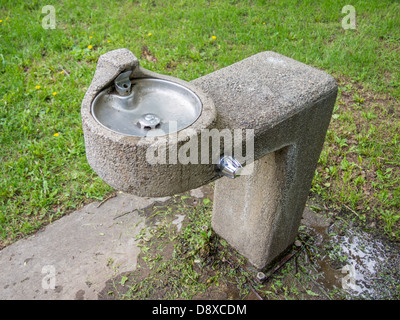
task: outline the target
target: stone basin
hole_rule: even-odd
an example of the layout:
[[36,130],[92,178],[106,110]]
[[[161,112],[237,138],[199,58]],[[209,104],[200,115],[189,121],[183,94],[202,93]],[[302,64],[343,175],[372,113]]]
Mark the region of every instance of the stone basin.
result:
[[[216,113],[213,101],[198,87],[183,80],[150,71],[140,66],[137,58],[128,49],[118,49],[100,56],[92,82],[82,102],[81,112],[87,159],[94,171],[108,184],[116,189],[140,196],[153,197],[161,197],[175,194],[199,187],[219,177],[211,160],[207,163],[182,163],[176,159],[177,153],[188,140],[196,140],[203,130],[215,127]],[[166,154],[165,161],[151,161],[149,150],[153,150],[153,159],[160,149]],[[132,89],[125,91],[130,85]]]

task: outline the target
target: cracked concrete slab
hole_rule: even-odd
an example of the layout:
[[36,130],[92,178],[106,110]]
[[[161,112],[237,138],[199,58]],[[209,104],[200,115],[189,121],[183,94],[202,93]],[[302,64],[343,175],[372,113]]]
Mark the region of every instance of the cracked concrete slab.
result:
[[169,198],[143,198],[123,193],[116,193],[116,195],[103,203],[94,202],[56,221],[34,235],[13,244],[0,251],[0,300],[48,300],[97,299],[98,293],[105,287],[105,282],[117,274],[135,269],[139,252],[135,237],[145,226],[145,218],[139,215],[138,210],[146,207],[157,201],[165,201]]

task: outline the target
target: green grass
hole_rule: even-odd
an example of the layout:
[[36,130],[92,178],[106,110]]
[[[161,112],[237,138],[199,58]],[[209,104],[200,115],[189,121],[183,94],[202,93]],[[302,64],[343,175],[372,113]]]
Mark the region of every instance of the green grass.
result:
[[400,147],[399,140],[400,128],[398,102],[390,96],[369,92],[362,87],[354,85],[348,80],[341,88],[337,101],[331,124],[326,137],[325,146],[320,157],[313,184],[312,191],[323,199],[325,203],[329,203],[331,209],[347,211],[353,218],[368,225],[376,224],[380,225],[388,236],[394,239],[400,239],[400,231],[398,227],[400,200]]
[[[351,3],[356,9],[356,30],[344,30],[341,25],[341,9],[348,1],[236,1],[232,0],[208,1],[115,1],[19,1],[3,0],[0,5],[0,142],[0,248],[36,230],[41,226],[77,207],[89,199],[100,199],[112,190],[99,179],[86,162],[80,115],[80,104],[93,76],[98,57],[109,50],[126,47],[139,57],[142,66],[151,70],[188,80],[204,75],[259,52],[269,50],[275,51],[331,73],[340,80],[340,94],[311,191],[328,204],[333,204],[345,209],[357,219],[382,223],[387,234],[399,238],[399,128],[400,70],[399,48],[400,38],[400,4],[395,1],[355,1]],[[44,5],[55,5],[57,29],[43,29],[41,23],[45,15],[40,11]]]

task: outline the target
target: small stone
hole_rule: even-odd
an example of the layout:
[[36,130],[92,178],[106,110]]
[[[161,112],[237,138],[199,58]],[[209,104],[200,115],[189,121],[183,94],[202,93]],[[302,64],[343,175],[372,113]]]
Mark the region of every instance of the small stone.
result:
[[372,222],[370,225],[370,228],[375,228],[376,226],[376,222]]

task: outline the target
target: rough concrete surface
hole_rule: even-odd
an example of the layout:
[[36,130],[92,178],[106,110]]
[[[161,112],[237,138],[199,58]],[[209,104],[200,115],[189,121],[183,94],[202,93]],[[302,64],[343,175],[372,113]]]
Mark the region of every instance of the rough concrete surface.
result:
[[[251,176],[232,182],[228,180],[217,180],[214,201],[213,228],[243,255],[247,257],[257,268],[261,269],[268,265],[291,245],[296,237],[316,166],[326,135],[337,93],[337,85],[335,79],[326,73],[274,52],[262,52],[222,69],[192,81],[213,98],[217,109],[217,129],[254,129],[254,160],[264,160],[266,165],[255,164]],[[276,156],[267,157],[272,154]]]
[[[100,56],[92,82],[82,102],[81,109],[81,114],[87,160],[95,172],[109,185],[118,190],[141,196],[154,197],[169,196],[190,190],[201,186],[209,182],[218,176],[211,161],[208,165],[199,163],[183,164],[174,159],[166,163],[149,163],[147,156],[148,149],[159,150],[165,149],[165,153],[169,155],[174,154],[178,150],[190,139],[197,139],[202,129],[213,128],[216,120],[216,110],[212,99],[201,91],[198,87],[186,81],[169,76],[158,74],[141,67],[136,57],[127,49],[118,49],[106,53]],[[199,117],[191,126],[169,136],[167,145],[164,139],[148,137],[131,136],[111,131],[96,121],[91,113],[91,104],[98,93],[109,86],[112,82],[121,72],[127,70],[133,70],[131,78],[155,78],[173,82],[188,88],[198,96],[202,104],[202,111]]]
[[56,221],[31,237],[19,241],[3,249],[0,253],[0,300],[7,300],[26,299],[45,300],[96,299],[99,292],[104,288],[105,282],[117,274],[122,272],[134,270],[140,249],[136,246],[135,236],[144,228],[144,217],[140,216],[136,210],[146,207],[156,201],[163,201],[169,198],[142,198],[118,192],[115,197],[111,198],[99,206],[100,202],[94,202]]
[[271,249],[274,245],[271,240],[275,227],[277,216],[280,211],[280,203],[282,195],[281,183],[284,179],[284,166],[277,153],[272,153],[254,162],[254,167],[253,174],[241,176],[233,180],[226,177],[217,180],[215,184],[215,194],[212,221],[212,226],[216,233],[222,237],[232,246],[248,259],[255,266],[262,269],[274,256],[275,252],[271,252]]

